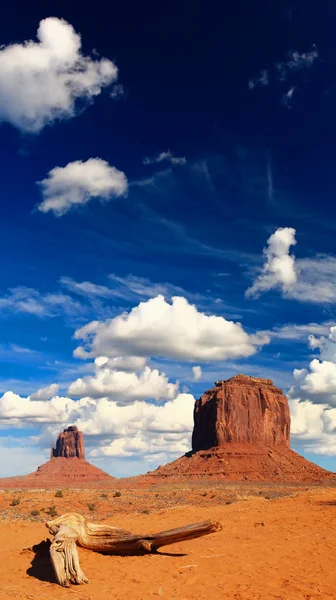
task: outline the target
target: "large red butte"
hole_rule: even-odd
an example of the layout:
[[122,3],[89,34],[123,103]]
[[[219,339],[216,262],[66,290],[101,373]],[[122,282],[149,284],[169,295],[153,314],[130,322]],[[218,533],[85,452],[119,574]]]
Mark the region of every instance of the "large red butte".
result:
[[251,444],[259,444],[269,447],[280,445],[289,447],[290,431],[290,413],[287,399],[279,388],[275,387],[271,380],[251,377],[239,374],[226,381],[224,380],[216,382],[215,387],[205,392],[201,398],[195,402],[194,417],[194,428],[192,438],[192,448],[194,452],[224,445],[228,443]]

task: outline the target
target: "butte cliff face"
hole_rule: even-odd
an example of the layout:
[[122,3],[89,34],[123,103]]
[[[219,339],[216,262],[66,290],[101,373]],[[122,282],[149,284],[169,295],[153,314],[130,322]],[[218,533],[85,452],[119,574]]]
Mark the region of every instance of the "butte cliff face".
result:
[[238,375],[226,381],[225,380],[216,382],[215,387],[205,392],[201,398],[195,402],[194,417],[194,428],[192,438],[192,451],[197,451],[222,446],[227,443],[250,444],[258,444],[268,447],[282,445],[289,448],[290,426],[290,413],[287,399],[279,388],[275,387],[270,379],[255,378],[243,375]]
[[83,459],[85,458],[84,445],[83,433],[79,431],[76,426],[70,426],[58,435],[56,443],[56,447],[51,446],[51,453],[50,458],[76,458]]

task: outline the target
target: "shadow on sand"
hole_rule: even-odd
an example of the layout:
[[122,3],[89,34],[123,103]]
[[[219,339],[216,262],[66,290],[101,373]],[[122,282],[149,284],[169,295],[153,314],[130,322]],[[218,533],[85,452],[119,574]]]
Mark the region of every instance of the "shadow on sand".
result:
[[27,569],[26,573],[30,576],[40,580],[44,582],[56,583],[55,577],[49,555],[49,549],[51,544],[50,540],[45,540],[33,546],[31,549],[35,554],[34,558],[32,559],[31,566]]
[[324,507],[330,506],[328,507],[333,506],[335,506],[336,508],[336,500],[333,500],[329,501],[320,501],[317,503],[321,506],[326,506]]

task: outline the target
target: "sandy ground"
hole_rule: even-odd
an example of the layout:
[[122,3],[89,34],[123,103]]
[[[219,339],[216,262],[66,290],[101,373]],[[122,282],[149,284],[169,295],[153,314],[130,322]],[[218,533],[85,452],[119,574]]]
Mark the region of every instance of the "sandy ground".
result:
[[[66,491],[63,498],[54,498],[55,491],[0,492],[0,599],[57,600],[67,598],[74,600],[100,600],[105,598],[136,600],[161,597],[169,600],[207,600],[226,599],[243,600],[270,599],[287,600],[336,598],[335,552],[336,548],[336,489],[327,488],[287,491],[291,495],[283,496],[284,490],[257,488],[253,491],[249,488],[218,487],[205,491],[197,487],[190,489],[159,489],[123,491],[120,497],[114,497],[111,491],[106,499],[100,497],[101,491]],[[43,524],[44,512],[32,517],[29,512],[55,504],[60,515],[70,509],[86,513],[95,521],[102,521],[140,533],[171,528],[206,519],[220,520],[224,530],[210,536],[163,548],[160,554],[130,557],[105,556],[79,548],[81,566],[91,582],[85,586],[76,586],[66,589],[55,584],[48,557],[37,556],[31,548],[47,537],[48,533]],[[12,499],[19,496],[21,504],[11,507]],[[96,504],[94,512],[86,507],[89,502]]]

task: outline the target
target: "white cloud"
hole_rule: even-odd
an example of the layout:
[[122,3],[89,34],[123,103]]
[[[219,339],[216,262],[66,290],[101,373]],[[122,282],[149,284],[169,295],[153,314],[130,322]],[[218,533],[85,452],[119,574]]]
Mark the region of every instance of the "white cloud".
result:
[[141,370],[145,367],[146,361],[146,357],[129,356],[110,358],[101,356],[96,358],[94,362],[98,367],[103,367],[108,368],[111,370],[130,372],[136,372]]
[[319,304],[328,304],[336,302],[336,257],[325,255],[319,255],[314,258],[308,258],[298,259],[296,263],[299,276],[296,283],[289,292],[288,297],[295,299],[302,302],[307,302]]
[[287,56],[287,60],[280,62],[275,65],[278,80],[286,80],[291,73],[312,68],[316,61],[318,60],[319,56],[316,46],[314,45],[312,51],[306,52],[290,51]]
[[34,424],[42,428],[39,438],[46,446],[59,433],[60,429],[71,424],[76,424],[86,437],[87,445],[90,446],[90,435],[95,437],[95,449],[90,453],[90,457],[111,456],[143,458],[149,461],[164,461],[171,460],[189,450],[193,423],[193,413],[194,399],[192,395],[183,393],[159,406],[153,403],[139,401],[120,407],[116,402],[103,398],[95,400],[91,398],[81,398],[78,402],[68,398],[55,397],[44,401],[33,401],[29,398],[24,398],[7,391],[0,399],[0,423],[15,427]]
[[182,288],[166,283],[154,283],[147,278],[136,276],[130,274],[125,277],[116,276],[115,274],[110,274],[109,279],[114,282],[120,284],[119,293],[122,294],[122,288],[126,288],[135,295],[146,297],[151,297],[159,295],[168,295],[170,296],[179,292],[183,292]]
[[43,201],[36,207],[42,212],[46,213],[51,211],[57,216],[62,216],[74,206],[83,205],[87,204],[91,198],[99,198],[107,201],[114,197],[124,196],[127,192],[127,179],[124,173],[111,166],[105,161],[99,158],[91,158],[86,161],[76,161],[69,163],[64,167],[55,167],[49,172],[47,177],[39,183],[42,189]]
[[173,165],[185,165],[187,161],[185,157],[175,157],[169,149],[168,151],[162,152],[157,155],[158,156],[152,157],[145,157],[143,160],[143,164],[147,165],[152,164],[161,163],[159,162],[167,161],[171,163]]
[[202,375],[202,368],[199,366],[193,366],[192,369],[193,377],[194,381],[198,381],[201,379]]
[[158,296],[146,302],[142,302],[130,312],[102,322],[94,321],[77,330],[74,338],[84,340],[85,347],[79,346],[75,351],[75,356],[82,358],[101,356],[113,357],[121,355],[163,357],[192,361],[221,360],[252,355],[263,345],[269,342],[269,337],[261,334],[249,335],[240,324],[215,315],[209,316],[200,312],[183,297],[173,297],[171,304],[165,301],[164,296]]
[[318,350],[320,354],[319,358],[314,358],[310,363],[308,368],[294,370],[294,382],[290,392],[290,396],[303,402],[308,401],[318,405],[327,405],[332,407],[336,407],[336,326],[330,327],[328,338],[322,335],[319,339],[313,335],[309,335],[309,345],[312,350]]
[[287,340],[303,340],[307,341],[311,336],[318,335],[328,335],[330,328],[332,325],[332,321],[327,321],[321,323],[295,324],[289,324],[278,327],[276,327],[272,330],[267,331],[271,338]]
[[76,409],[80,409],[80,405],[68,398],[60,397],[56,396],[47,401],[33,400],[29,397],[22,397],[8,390],[0,399],[0,421],[4,422],[8,425],[23,425],[24,422],[29,423],[61,423],[67,420],[67,416],[71,411],[76,413]]
[[295,236],[295,228],[278,228],[267,241],[267,247],[262,251],[266,259],[261,272],[252,285],[246,292],[246,296],[258,297],[262,293],[274,289],[280,289],[285,298],[305,302],[320,304],[327,304],[336,302],[336,258],[328,255],[318,255],[313,258],[307,258],[295,259],[295,255],[290,255],[290,247],[296,243]]
[[44,401],[49,399],[57,394],[59,390],[59,385],[55,383],[52,384],[47,386],[39,389],[37,391],[30,395],[30,400],[33,401]]
[[323,425],[322,418],[325,408],[323,405],[315,405],[309,401],[302,402],[298,399],[289,399],[291,418],[291,437],[295,440],[307,440],[311,442],[314,440],[318,441],[323,433]]
[[294,385],[291,391],[291,395],[299,396],[302,399],[310,399],[316,404],[327,404],[336,408],[336,363],[329,361],[321,361],[317,359],[313,359],[310,363],[308,369],[294,369]]
[[88,281],[78,282],[69,277],[61,277],[60,281],[61,285],[65,287],[72,292],[86,297],[109,298],[114,298],[130,300],[134,300],[139,296],[147,298],[161,294],[170,297],[177,294],[186,293],[182,288],[166,283],[156,283],[151,281],[147,278],[136,276],[130,274],[124,277],[118,276],[111,273],[108,277],[114,287],[108,287],[104,285],[96,284]]
[[[259,74],[249,80],[248,85],[250,90],[260,87],[266,87],[273,84],[282,84],[286,82],[287,88],[286,92],[282,95],[282,104],[290,109],[294,94],[297,89],[298,73],[306,74],[314,65],[318,59],[319,55],[315,44],[310,52],[289,51],[285,60],[277,63],[268,69],[261,70]],[[290,82],[290,86],[288,89],[288,82]]]
[[248,84],[250,89],[253,89],[258,86],[268,86],[269,82],[269,74],[267,69],[260,71],[259,75],[254,78],[251,79]]
[[103,363],[96,359],[95,363],[96,367],[94,376],[89,375],[79,378],[68,387],[68,395],[76,397],[85,396],[89,396],[93,398],[100,398],[104,397],[116,401],[118,405],[124,405],[132,403],[138,400],[153,399],[160,401],[174,398],[177,394],[179,385],[178,382],[174,384],[169,383],[168,379],[164,373],[160,373],[157,369],[151,369],[147,366],[139,374],[112,369],[108,368],[109,361]]
[[291,440],[297,448],[309,453],[320,455],[336,456],[336,408],[331,408],[327,405],[321,404],[315,404],[309,400],[303,401],[299,399],[290,399],[289,401],[291,416]]
[[271,289],[280,287],[285,292],[290,290],[297,280],[297,271],[295,267],[295,257],[289,254],[290,247],[296,244],[295,235],[295,229],[287,227],[278,229],[267,239],[267,247],[262,250],[265,257],[265,262],[261,273],[251,287],[247,290],[246,295],[249,296],[258,297],[261,293]]
[[320,353],[320,357],[322,360],[331,361],[336,363],[336,326],[332,325],[329,329],[327,337],[323,336],[317,338],[312,333],[309,337],[309,346],[314,350],[318,349]]
[[70,291],[76,294],[81,295],[85,297],[98,298],[108,298],[123,297],[122,289],[121,291],[109,288],[103,285],[93,283],[88,281],[80,282],[75,282],[72,278],[68,277],[61,277],[60,284],[65,287]]
[[[228,304],[224,304],[223,300],[215,295],[218,291],[218,283],[216,286],[215,291],[207,289],[205,293],[191,292],[179,286],[167,282],[161,283],[152,281],[148,278],[129,274],[123,277],[111,273],[108,277],[111,283],[111,287],[87,281],[77,282],[69,277],[61,277],[60,281],[61,285],[74,294],[82,296],[92,304],[97,314],[99,306],[98,299],[118,299],[119,305],[126,304],[133,304],[139,301],[139,297],[145,299],[160,295],[164,296],[166,300],[170,300],[174,296],[183,296],[190,302],[196,305],[201,309],[207,312],[220,310],[222,313],[233,314],[233,318],[240,318],[242,314],[238,313],[236,308]],[[105,316],[108,316],[105,309]]]
[[105,58],[92,58],[81,53],[81,39],[70,24],[61,19],[53,17],[41,20],[37,33],[37,42],[29,40],[19,44],[11,44],[0,48],[0,120],[7,121],[24,132],[37,133],[46,125],[60,119],[65,119],[75,116],[77,111],[77,101],[88,102],[101,93],[102,88],[116,81],[118,74],[117,65]]
[[167,402],[162,406],[157,406],[143,402],[138,402],[128,407],[119,407],[114,403],[109,403],[104,399],[97,402],[96,408],[85,421],[78,420],[77,424],[86,435],[101,435],[102,443],[91,453],[92,457],[106,456],[144,458],[149,461],[157,460],[168,461],[189,451],[191,447],[191,434],[193,426],[193,415],[194,399],[191,394],[179,394],[174,400]]
[[9,293],[0,298],[0,311],[9,311],[19,313],[24,313],[41,317],[52,317],[64,314],[71,316],[77,315],[83,313],[83,308],[80,303],[73,300],[70,296],[59,293],[54,293],[42,294],[37,290],[23,286],[19,286],[9,290]]
[[330,330],[328,337],[317,338],[312,335],[309,339],[309,344],[311,348],[320,352],[320,357],[312,360],[307,369],[294,369],[294,381],[289,393],[292,427],[292,438],[295,443],[302,446],[308,452],[329,455],[336,455],[336,329],[334,325]]
[[292,86],[282,97],[282,103],[288,108],[292,107],[291,106],[292,100],[296,89],[295,86]]

